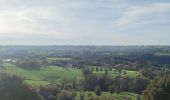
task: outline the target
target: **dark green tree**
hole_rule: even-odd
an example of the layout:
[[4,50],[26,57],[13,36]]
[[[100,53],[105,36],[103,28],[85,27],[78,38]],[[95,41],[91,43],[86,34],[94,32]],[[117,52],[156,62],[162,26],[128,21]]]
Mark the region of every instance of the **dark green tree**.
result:
[[125,71],[123,71],[123,74],[126,75],[128,73]]
[[42,100],[41,98],[36,91],[32,90],[29,86],[25,85],[22,79],[16,76],[11,76],[4,74],[0,74],[0,100]]
[[141,99],[140,95],[137,95],[137,100],[141,100]]
[[94,67],[91,67],[91,71],[94,72]]
[[84,68],[83,67],[82,72],[84,76],[91,75],[93,73],[88,69],[90,68]]
[[39,60],[27,59],[21,59],[23,60],[19,60],[15,62],[15,65],[18,67],[30,70],[36,69],[40,69],[41,66],[42,68],[41,62],[37,61]]
[[144,91],[149,83],[149,80],[145,78],[141,77],[136,77],[132,82],[132,84],[133,92],[138,93],[140,94],[143,90]]
[[111,94],[111,96],[114,92],[114,86],[112,85],[110,86],[109,87],[109,91]]
[[95,88],[95,94],[98,96],[102,95],[101,94],[101,88],[98,84]]
[[76,94],[76,92],[72,91],[66,91],[64,90],[60,92],[58,96],[59,100],[75,100]]
[[109,71],[112,71],[112,67],[109,67]]
[[84,92],[80,92],[80,100],[85,100],[84,97],[85,97]]
[[146,100],[170,100],[170,76],[164,76],[166,77],[158,78],[155,79],[151,82],[150,83],[147,88],[143,93],[143,95],[145,99]]
[[101,66],[100,69],[101,73],[103,70],[103,68]]
[[108,75],[108,70],[109,69],[105,68],[105,75]]
[[96,72],[100,71],[99,70],[98,66],[97,68],[96,66]]

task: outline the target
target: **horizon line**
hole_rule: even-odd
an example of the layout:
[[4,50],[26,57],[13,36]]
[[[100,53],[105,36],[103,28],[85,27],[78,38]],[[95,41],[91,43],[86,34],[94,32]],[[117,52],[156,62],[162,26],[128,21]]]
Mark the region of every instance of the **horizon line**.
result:
[[91,45],[84,45],[70,44],[66,45],[68,44],[55,44],[57,45],[53,44],[0,44],[0,46],[170,46],[170,45],[149,45],[151,44],[147,45],[96,45],[98,44],[94,45],[93,44]]

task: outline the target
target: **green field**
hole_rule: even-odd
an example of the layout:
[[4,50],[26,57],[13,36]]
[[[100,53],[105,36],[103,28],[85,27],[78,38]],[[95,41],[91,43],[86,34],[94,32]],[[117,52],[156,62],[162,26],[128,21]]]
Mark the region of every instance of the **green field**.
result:
[[42,68],[38,70],[27,70],[16,67],[13,65],[9,65],[11,66],[6,66],[5,68],[5,72],[12,74],[15,74],[24,78],[26,82],[27,83],[34,86],[45,85],[47,85],[51,83],[51,82],[60,83],[64,80],[69,81],[67,82],[75,80],[79,77],[81,76],[81,71],[77,69],[69,68],[64,68],[56,66],[49,66],[45,68]]
[[[63,80],[69,82],[73,81],[82,76],[82,73],[80,69],[72,68],[64,68],[56,66],[53,66],[43,67],[38,70],[28,70],[17,67],[14,65],[8,64],[4,64],[5,68],[5,72],[12,74],[14,74],[19,76],[25,79],[26,83],[28,83],[30,85],[34,86],[47,85],[51,83],[52,82],[56,82],[54,83],[60,84]],[[114,69],[112,71],[108,71],[108,75],[110,75],[112,77],[118,76],[119,75],[124,76],[123,71],[126,71],[126,75],[130,77],[135,77],[140,74],[136,71],[132,71],[122,70],[122,73],[115,72]],[[100,72],[102,71],[94,72],[96,71],[92,72],[98,76],[100,76],[105,73],[104,71]]]
[[[102,98],[102,100],[106,100],[104,99],[111,100],[122,100],[126,99],[127,100],[127,98],[132,98],[129,100],[137,100],[137,98],[138,94],[126,92],[123,92],[118,95],[115,93],[111,95],[109,92],[102,92],[102,95],[99,97]],[[85,100],[89,98],[91,97],[89,96],[93,96],[93,99],[98,98],[98,96],[93,92],[84,92],[84,94]],[[77,92],[76,100],[80,100],[80,92]],[[143,100],[143,97],[141,96],[140,95],[141,99],[142,100]]]

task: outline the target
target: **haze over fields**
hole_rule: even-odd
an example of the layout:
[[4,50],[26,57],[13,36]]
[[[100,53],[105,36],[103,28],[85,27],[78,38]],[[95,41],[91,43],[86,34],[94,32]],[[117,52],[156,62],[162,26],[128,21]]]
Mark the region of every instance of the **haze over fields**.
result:
[[0,0],[0,45],[170,45],[170,27],[170,4],[169,0]]

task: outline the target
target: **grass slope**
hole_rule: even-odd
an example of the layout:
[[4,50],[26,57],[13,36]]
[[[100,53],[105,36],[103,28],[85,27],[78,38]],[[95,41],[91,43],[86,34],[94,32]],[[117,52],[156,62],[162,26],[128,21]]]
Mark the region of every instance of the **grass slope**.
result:
[[24,78],[28,84],[33,85],[33,86],[36,85],[36,86],[43,85],[47,85],[51,83],[51,82],[60,83],[61,83],[62,80],[72,81],[81,76],[81,71],[77,69],[69,68],[66,69],[61,67],[55,66],[51,66],[44,68],[42,68],[38,70],[27,70],[20,68],[17,67],[13,65],[14,66],[6,66],[5,69],[6,72],[9,73],[18,75]]

